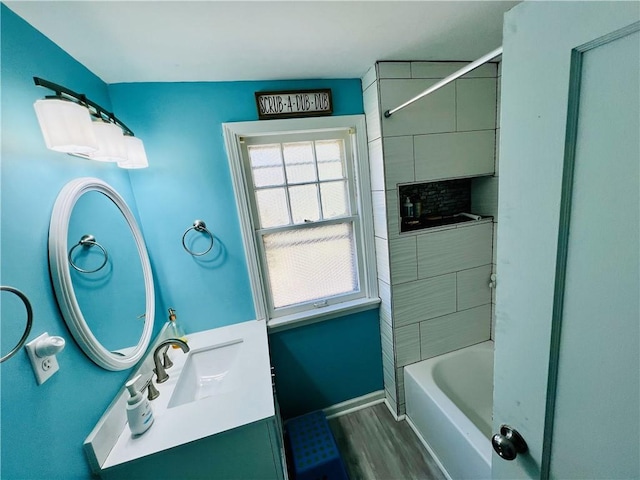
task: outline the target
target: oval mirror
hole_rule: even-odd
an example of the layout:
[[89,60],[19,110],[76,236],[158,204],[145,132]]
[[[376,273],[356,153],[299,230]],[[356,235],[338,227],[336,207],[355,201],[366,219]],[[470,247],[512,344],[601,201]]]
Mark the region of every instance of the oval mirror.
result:
[[98,178],[80,178],[67,183],[57,197],[52,214],[49,233],[49,260],[53,286],[63,316],[74,338],[88,357],[103,368],[110,370],[121,370],[132,367],[142,358],[150,342],[153,326],[155,302],[151,268],[144,240],[135,218],[123,198],[108,184]]

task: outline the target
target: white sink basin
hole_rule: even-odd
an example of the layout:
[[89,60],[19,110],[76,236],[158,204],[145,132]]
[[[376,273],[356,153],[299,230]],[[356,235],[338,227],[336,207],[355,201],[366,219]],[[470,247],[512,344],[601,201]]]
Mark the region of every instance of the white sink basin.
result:
[[126,423],[125,409],[127,394],[120,394],[84,443],[88,458],[95,472],[245,425],[275,416],[266,326],[265,322],[254,320],[187,335],[190,351],[186,354],[180,349],[169,349],[169,355],[174,365],[167,370],[169,377],[167,381],[156,385],[161,395],[151,402],[154,415],[154,424],[143,435],[133,437]]
[[244,343],[242,339],[232,341],[190,352],[168,404],[168,409],[188,403],[221,394],[226,394],[240,389],[242,377],[240,373],[240,368],[237,368],[237,360]]

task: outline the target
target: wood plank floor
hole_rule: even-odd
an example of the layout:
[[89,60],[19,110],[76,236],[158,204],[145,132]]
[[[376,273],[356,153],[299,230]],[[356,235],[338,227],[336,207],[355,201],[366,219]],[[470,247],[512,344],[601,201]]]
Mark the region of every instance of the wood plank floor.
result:
[[442,480],[446,478],[405,420],[396,423],[384,402],[352,413],[331,419],[329,423],[341,453],[351,480],[411,480],[415,479]]

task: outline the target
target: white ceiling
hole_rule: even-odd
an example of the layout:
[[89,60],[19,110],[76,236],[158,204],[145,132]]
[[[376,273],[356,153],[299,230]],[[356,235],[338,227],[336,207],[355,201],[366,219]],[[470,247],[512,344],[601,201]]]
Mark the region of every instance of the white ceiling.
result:
[[268,1],[112,1],[6,1],[6,5],[101,78],[107,83],[169,81],[221,81],[322,78],[360,78],[377,60],[474,60],[501,45],[503,14],[518,1]]

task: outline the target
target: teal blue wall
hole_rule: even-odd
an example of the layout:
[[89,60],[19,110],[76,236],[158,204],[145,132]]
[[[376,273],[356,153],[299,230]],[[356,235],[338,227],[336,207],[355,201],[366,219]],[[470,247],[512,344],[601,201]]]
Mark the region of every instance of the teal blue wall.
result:
[[[359,80],[325,80],[317,81],[228,82],[210,83],[143,83],[110,85],[109,89],[114,109],[144,141],[150,162],[150,168],[131,172],[130,176],[138,204],[142,225],[157,279],[162,305],[174,307],[187,329],[195,331],[252,319],[255,315],[230,173],[221,126],[224,122],[257,120],[254,92],[261,90],[280,90],[295,88],[332,88],[336,115],[362,113],[362,95]],[[184,251],[181,241],[184,231],[192,225],[195,219],[203,219],[216,238],[216,251],[202,257],[193,257]]]
[[[147,169],[131,172],[131,179],[158,286],[159,308],[174,307],[187,330],[197,331],[255,318],[249,280],[221,124],[225,122],[257,120],[254,92],[268,90],[332,88],[335,115],[359,114],[363,112],[361,85],[358,79],[342,80],[268,81],[254,82],[117,84],[108,86],[114,109],[145,142],[151,166]],[[271,335],[272,358],[283,415],[291,416],[327,406],[383,388],[378,309]],[[216,251],[199,259],[186,254],[181,243],[182,234],[196,219],[203,219],[216,237]]]
[[[2,5],[0,9],[1,33],[1,175],[0,180],[1,222],[0,283],[21,289],[30,299],[35,313],[30,340],[46,331],[51,335],[62,335],[66,340],[66,347],[58,356],[60,371],[43,385],[37,386],[25,349],[0,366],[1,403],[0,454],[2,479],[65,479],[88,478],[89,472],[82,449],[82,442],[121,387],[129,372],[106,372],[87,359],[72,339],[59,313],[50,282],[47,252],[48,227],[54,202],[61,188],[72,179],[85,176],[98,177],[113,185],[126,199],[131,208],[136,209],[127,172],[112,165],[93,162],[46,150],[33,108],[34,101],[48,94],[48,90],[35,86],[31,77],[38,76],[86,94],[103,106],[110,108],[108,89],[105,83]],[[16,331],[18,323],[24,321],[24,310],[17,317],[2,309],[2,337],[20,338]],[[3,306],[10,294],[4,292],[2,296]]]
[[277,394],[283,416],[288,418],[326,407],[364,394],[383,389],[382,365],[378,313],[378,308],[365,312],[270,335],[271,360],[275,370]]
[[[60,189],[71,179],[90,175],[109,182],[123,195],[140,221],[149,249],[157,287],[156,331],[161,327],[167,307],[175,307],[187,330],[195,331],[252,319],[254,314],[228,165],[222,139],[221,122],[257,120],[253,95],[256,90],[327,87],[333,90],[336,115],[362,113],[362,99],[359,80],[149,84],[125,84],[109,86],[2,5],[1,10],[1,109],[2,156],[0,181],[1,219],[0,283],[20,288],[30,297],[34,310],[34,325],[29,341],[44,332],[65,337],[68,345],[58,357],[61,370],[44,385],[37,387],[25,350],[0,366],[1,406],[0,477],[4,479],[87,479],[90,475],[81,444],[121,387],[129,372],[107,372],[88,360],[73,341],[59,313],[51,287],[47,263],[47,236],[51,210]],[[383,388],[377,309],[271,335],[272,355],[278,377],[278,392],[287,417],[329,405]],[[35,75],[84,93],[103,106],[111,109],[144,140],[151,166],[146,170],[127,172],[109,164],[96,163],[46,150],[33,109],[33,102],[48,92],[32,83]],[[216,236],[218,251],[198,261],[185,253],[180,242],[183,232],[197,218],[203,218]],[[3,313],[2,336],[11,336],[17,330]]]

